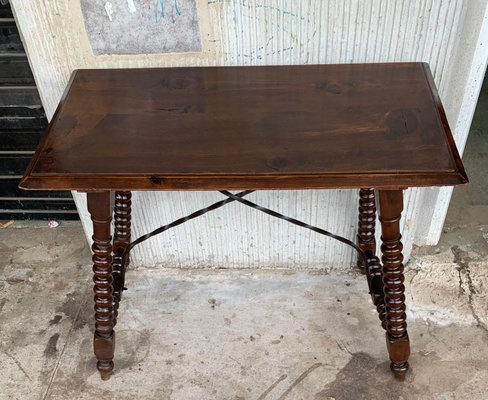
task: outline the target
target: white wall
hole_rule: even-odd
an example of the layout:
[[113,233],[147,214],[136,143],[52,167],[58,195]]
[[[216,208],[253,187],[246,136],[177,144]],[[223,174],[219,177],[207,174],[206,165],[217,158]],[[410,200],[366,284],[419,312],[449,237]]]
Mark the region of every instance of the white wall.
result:
[[[76,68],[140,67],[146,66],[291,64],[402,61],[427,61],[430,65],[458,145],[463,149],[488,57],[487,39],[487,0],[368,0],[197,0],[203,48],[202,53],[126,56],[94,56],[88,44],[78,0],[11,0],[47,114],[52,115],[72,70]],[[136,248],[132,258],[135,265],[242,267],[285,267],[308,268],[328,266],[348,267],[354,258],[352,251],[340,244],[239,205],[231,205],[174,229]],[[261,191],[249,197],[263,205],[351,238],[355,237],[357,198],[356,191],[338,191],[273,192]],[[426,188],[408,190],[405,197],[404,230],[405,254],[409,254],[413,244],[431,244],[437,241],[442,227],[451,191]],[[134,193],[134,235],[139,235],[222,198],[218,193]],[[74,194],[88,235],[90,226],[82,194]]]

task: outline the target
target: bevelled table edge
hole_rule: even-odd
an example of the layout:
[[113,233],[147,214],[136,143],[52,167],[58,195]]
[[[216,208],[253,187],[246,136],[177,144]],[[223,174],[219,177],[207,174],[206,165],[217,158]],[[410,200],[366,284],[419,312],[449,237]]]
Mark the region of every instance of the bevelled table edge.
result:
[[451,156],[458,172],[463,176],[467,184],[469,180],[466,173],[451,130],[446,114],[431,72],[429,64],[425,62],[421,63],[432,97],[432,99],[435,104],[440,124],[443,128],[445,133],[446,139],[448,143]]
[[[49,122],[49,125],[43,133],[35,152],[28,165],[18,185],[19,188],[25,190],[31,190],[34,188],[27,187],[23,185],[31,176],[31,172],[36,164],[41,154],[53,125],[51,121],[55,121],[62,108],[71,89],[72,89],[75,78],[78,73],[79,69],[72,70],[72,72],[61,97],[54,113]],[[44,188],[43,190],[52,190]],[[70,189],[64,189],[67,190],[72,190]]]
[[223,175],[164,176],[98,176],[89,175],[85,176],[24,176],[20,182],[19,187],[26,190],[74,190],[83,191],[104,190],[159,191],[182,190],[202,191],[219,190],[281,190],[361,188],[366,187],[373,187],[379,189],[396,189],[410,187],[454,186],[468,183],[468,179],[464,171],[454,171],[440,174],[434,173],[401,174],[397,173],[371,174],[372,175],[351,173],[337,174],[311,175]]

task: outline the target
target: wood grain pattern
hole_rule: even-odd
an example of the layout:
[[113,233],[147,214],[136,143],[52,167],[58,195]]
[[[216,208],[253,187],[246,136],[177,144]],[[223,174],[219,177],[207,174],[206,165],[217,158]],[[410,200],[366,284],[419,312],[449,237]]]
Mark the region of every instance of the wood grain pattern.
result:
[[[270,189],[360,187],[393,188],[412,186],[459,184],[467,181],[448,127],[441,116],[443,112],[428,78],[430,73],[423,63],[393,63],[385,64],[329,65],[236,68],[232,67],[105,70],[77,70],[21,185],[25,189],[54,189],[157,190]],[[117,143],[117,152],[113,151],[112,143]]]

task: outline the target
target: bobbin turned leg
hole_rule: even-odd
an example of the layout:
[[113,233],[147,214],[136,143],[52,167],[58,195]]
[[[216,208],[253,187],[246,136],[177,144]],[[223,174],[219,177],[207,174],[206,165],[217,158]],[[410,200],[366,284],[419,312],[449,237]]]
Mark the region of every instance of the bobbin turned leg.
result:
[[97,360],[97,367],[103,380],[108,379],[113,369],[113,361],[115,342],[113,306],[112,271],[112,243],[111,230],[112,208],[113,203],[111,193],[107,191],[105,192],[93,192],[87,194],[88,207],[93,224],[93,262],[95,302],[95,321],[94,350]]
[[[368,257],[369,258],[376,253],[375,229],[376,217],[375,193],[373,188],[362,188],[359,192],[359,210],[358,232],[357,236],[358,244]],[[357,266],[364,274],[366,272],[365,268],[360,257],[358,257]]]
[[363,266],[362,258],[358,257],[357,265],[366,275],[371,296],[373,303],[376,307],[382,326],[386,329],[384,298],[383,278],[380,261],[376,254],[375,226],[376,222],[376,211],[375,190],[372,188],[364,188],[359,190],[359,210],[358,233],[357,238],[359,247],[363,250],[367,258],[367,267]]
[[404,272],[400,226],[400,220],[403,207],[403,190],[380,190],[379,194],[380,212],[380,220],[382,228],[382,244],[381,249],[382,253],[383,273],[386,314],[386,325],[387,331],[386,336],[387,346],[391,362],[391,368],[396,378],[403,381],[409,367],[408,360],[410,353],[410,348],[406,322],[404,286]]
[[115,191],[114,217],[113,264],[113,268],[112,275],[113,279],[114,317],[114,327],[117,322],[119,303],[121,301],[125,280],[125,273],[129,263],[129,257],[123,257],[125,250],[130,243],[131,233],[131,191]]

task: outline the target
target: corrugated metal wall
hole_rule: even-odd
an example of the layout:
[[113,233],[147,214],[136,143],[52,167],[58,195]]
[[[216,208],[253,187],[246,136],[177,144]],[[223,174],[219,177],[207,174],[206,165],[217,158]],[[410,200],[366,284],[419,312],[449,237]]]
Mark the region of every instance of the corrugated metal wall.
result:
[[[46,109],[51,115],[72,69],[87,67],[123,67],[185,65],[240,65],[371,62],[416,60],[429,62],[452,125],[458,127],[455,136],[463,146],[469,121],[458,128],[459,111],[465,103],[463,97],[458,95],[474,78],[456,68],[462,59],[473,60],[486,7],[486,0],[436,0],[348,0],[218,0],[198,1],[204,52],[200,54],[188,54],[94,57],[89,47],[78,7],[73,7],[73,2],[51,0],[40,3],[13,0],[13,5],[21,26]],[[181,226],[136,248],[133,254],[133,264],[140,265],[243,267],[271,266],[312,268],[328,265],[349,266],[353,259],[352,251],[325,238],[235,204]],[[259,192],[252,195],[252,200],[281,212],[352,238],[355,236],[357,195],[354,190],[294,192]],[[138,236],[221,198],[217,193],[134,193],[134,233]],[[443,221],[443,211],[438,212],[437,220],[431,222],[439,196],[438,189],[407,190],[405,201],[406,207],[403,221],[406,253],[410,251],[414,238],[419,244],[435,240],[431,231],[439,231]],[[80,211],[84,212],[84,196],[77,194],[76,198]],[[470,20],[467,27],[466,14],[475,15],[478,9],[478,20]],[[82,219],[89,235],[90,228],[86,211]],[[415,228],[421,225],[423,235],[416,235]],[[476,37],[473,43],[464,43],[471,36]],[[476,92],[476,83],[470,91]]]

